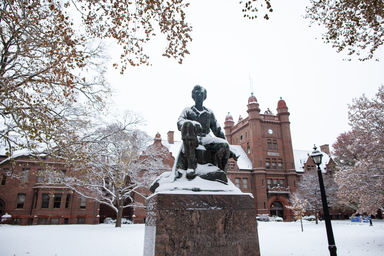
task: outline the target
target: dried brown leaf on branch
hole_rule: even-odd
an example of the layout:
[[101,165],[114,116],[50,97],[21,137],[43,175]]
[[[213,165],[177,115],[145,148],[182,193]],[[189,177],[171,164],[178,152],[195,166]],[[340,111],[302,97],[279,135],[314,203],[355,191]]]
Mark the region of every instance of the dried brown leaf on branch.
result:
[[326,31],[323,35],[324,42],[332,45],[338,52],[345,51],[350,55],[356,55],[360,61],[373,59],[378,60],[378,58],[374,58],[374,54],[383,43],[384,33],[384,1],[380,0],[361,0],[357,1],[345,0],[325,0],[321,1],[315,0],[311,0],[311,5],[306,8],[307,15],[305,17],[311,20],[311,23],[319,24],[325,27]]
[[93,112],[101,111],[109,94],[109,88],[104,77],[106,69],[105,49],[100,42],[109,38],[122,46],[121,63],[113,65],[115,68],[120,67],[122,74],[128,65],[149,65],[148,58],[144,50],[145,43],[155,35],[156,26],[161,33],[166,34],[167,46],[164,52],[166,56],[174,58],[180,63],[188,52],[187,45],[192,39],[190,35],[192,28],[185,20],[184,10],[189,4],[179,0],[161,1],[86,0],[5,0],[0,2],[0,112],[2,120],[0,135],[11,156],[15,150],[26,148],[37,153],[43,149],[58,147],[64,141],[77,141],[81,139],[80,131],[87,129]]

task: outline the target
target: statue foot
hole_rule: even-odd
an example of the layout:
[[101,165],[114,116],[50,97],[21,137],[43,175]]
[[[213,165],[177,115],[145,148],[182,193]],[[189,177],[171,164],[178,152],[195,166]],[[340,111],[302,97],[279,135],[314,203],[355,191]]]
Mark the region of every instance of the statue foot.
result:
[[195,178],[196,176],[196,174],[194,169],[187,169],[186,176],[186,178],[190,180]]

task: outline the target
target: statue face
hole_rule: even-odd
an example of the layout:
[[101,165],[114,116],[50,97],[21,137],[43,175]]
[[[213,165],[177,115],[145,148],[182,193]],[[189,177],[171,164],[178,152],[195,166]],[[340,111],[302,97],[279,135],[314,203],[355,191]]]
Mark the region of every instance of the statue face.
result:
[[198,101],[203,102],[206,98],[206,92],[205,88],[204,88],[200,86],[196,86],[193,91],[192,93],[192,97],[196,103]]

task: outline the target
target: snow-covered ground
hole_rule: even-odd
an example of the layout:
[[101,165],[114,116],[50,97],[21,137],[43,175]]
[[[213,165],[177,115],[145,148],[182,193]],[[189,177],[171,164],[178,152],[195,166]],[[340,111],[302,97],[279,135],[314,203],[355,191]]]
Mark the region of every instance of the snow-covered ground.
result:
[[[135,256],[142,256],[144,241],[144,224],[125,225],[121,228],[116,228],[110,224],[101,224],[99,225],[59,225],[37,226],[20,226],[0,225],[0,256],[7,256],[37,255],[46,256],[106,256],[118,256],[122,255]],[[301,232],[300,223],[266,222],[259,222],[258,228],[261,252],[261,256],[283,256],[288,255],[319,256],[329,255],[324,221],[317,225],[313,222],[304,222],[304,232]],[[338,256],[344,256],[371,256],[384,255],[384,220],[373,220],[373,227],[366,223],[352,223],[348,221],[332,221]]]

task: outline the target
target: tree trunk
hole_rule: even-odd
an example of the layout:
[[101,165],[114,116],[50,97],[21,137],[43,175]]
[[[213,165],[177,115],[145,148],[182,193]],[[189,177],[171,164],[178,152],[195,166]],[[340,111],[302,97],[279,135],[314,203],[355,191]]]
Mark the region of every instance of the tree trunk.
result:
[[123,212],[123,208],[121,204],[119,202],[118,209],[116,220],[115,227],[121,227],[122,216]]
[[303,233],[303,226],[302,217],[300,218],[301,226],[301,230]]

